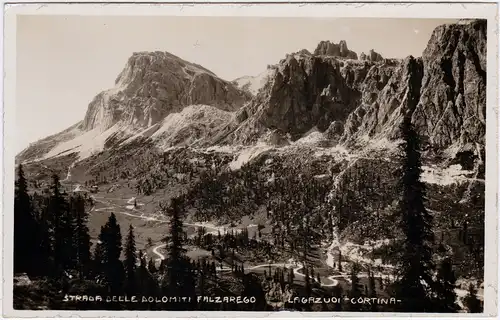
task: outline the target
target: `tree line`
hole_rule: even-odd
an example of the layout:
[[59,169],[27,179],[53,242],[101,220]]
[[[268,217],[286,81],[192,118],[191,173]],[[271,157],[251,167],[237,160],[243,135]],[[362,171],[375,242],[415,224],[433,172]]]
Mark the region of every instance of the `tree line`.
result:
[[[34,281],[48,281],[54,285],[53,292],[46,292],[45,295],[54,295],[50,307],[68,309],[102,308],[107,309],[193,310],[200,308],[208,310],[221,306],[197,301],[196,295],[229,295],[218,283],[221,278],[214,263],[204,260],[193,261],[187,257],[184,247],[187,241],[183,227],[182,196],[173,199],[168,203],[161,203],[160,210],[171,219],[164,240],[167,247],[167,258],[158,265],[152,257],[148,261],[145,253],[137,250],[134,229],[130,224],[124,236],[115,215],[111,213],[103,226],[93,246],[91,241],[88,228],[88,202],[92,200],[81,194],[67,194],[63,189],[57,175],[53,176],[50,192],[45,194],[29,193],[22,166],[19,166],[15,192],[14,261],[14,273],[17,275],[25,273]],[[78,304],[70,302],[62,304],[62,295],[71,293],[81,294],[192,297],[188,302],[150,303],[133,304],[124,302],[111,303],[101,306],[87,302]],[[257,298],[257,304],[251,306],[234,304],[224,307],[232,310],[249,309],[265,310],[267,306],[259,279],[251,274],[245,274],[241,265],[235,265],[231,273],[243,283],[243,293]],[[14,289],[15,306],[23,309],[23,302],[18,289]]]

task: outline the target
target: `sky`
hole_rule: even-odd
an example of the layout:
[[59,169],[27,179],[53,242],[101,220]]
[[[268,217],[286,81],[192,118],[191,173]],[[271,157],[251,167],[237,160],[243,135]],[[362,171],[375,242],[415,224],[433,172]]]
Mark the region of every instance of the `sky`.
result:
[[312,52],[320,41],[327,40],[337,43],[345,39],[349,49],[359,54],[373,49],[388,58],[403,58],[409,55],[421,56],[434,28],[444,23],[451,23],[456,20],[419,19],[327,18],[270,18],[248,17],[188,17],[78,16],[18,15],[16,41],[16,102],[17,152],[27,147],[29,143],[58,132],[83,119],[89,103],[99,92],[113,87],[116,78],[133,52],[142,51],[168,51],[188,61],[200,64],[227,81],[246,75],[257,75],[266,69],[267,64],[275,64],[288,53],[295,52],[305,48]]

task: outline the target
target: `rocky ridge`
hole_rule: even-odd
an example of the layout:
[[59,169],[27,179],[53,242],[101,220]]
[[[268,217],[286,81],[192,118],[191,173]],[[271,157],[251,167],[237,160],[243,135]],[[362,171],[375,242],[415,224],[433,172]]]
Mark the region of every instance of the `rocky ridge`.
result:
[[156,124],[172,112],[179,112],[187,105],[211,105],[222,110],[231,111],[238,109],[248,97],[230,83],[219,78],[210,71],[198,65],[183,60],[167,52],[141,52],[132,54],[125,67],[116,80],[115,87],[97,95],[89,105],[88,109],[83,122],[83,130],[91,130],[98,126],[108,129],[119,121],[131,126],[146,127]]
[[[486,21],[477,20],[464,24],[443,25],[435,29],[421,58],[385,59],[373,50],[357,59],[344,40],[337,44],[322,40],[313,53],[303,50],[288,55],[277,64],[269,67],[264,77],[239,79],[232,83],[222,80],[206,69],[165,52],[137,53],[132,56],[116,81],[115,87],[96,96],[90,104],[84,121],[61,136],[56,135],[41,144],[36,144],[21,154],[19,158],[30,159],[42,145],[53,147],[55,141],[70,139],[81,132],[109,130],[105,137],[107,147],[112,147],[111,140],[123,143],[134,137],[142,136],[156,139],[161,146],[171,146],[177,143],[206,147],[216,145],[253,145],[264,138],[269,145],[280,146],[298,140],[313,131],[331,144],[354,148],[382,139],[395,140],[398,136],[398,128],[403,114],[410,113],[413,121],[423,138],[434,149],[453,157],[461,152],[471,152],[477,160],[484,152],[486,73]],[[164,135],[153,134],[167,123],[173,134]],[[171,119],[183,119],[183,128],[174,127]],[[249,83],[259,78],[257,90],[248,90]],[[188,106],[194,106],[190,112],[182,112]],[[215,117],[206,117],[207,112],[214,112]],[[121,132],[124,137],[116,139],[117,132]],[[115,129],[118,124],[128,130]],[[197,138],[189,139],[186,135],[192,134]],[[64,146],[58,152],[72,148]],[[210,125],[202,125],[206,118]]]
[[[239,112],[236,122],[226,128],[219,143],[255,143],[264,132],[269,132],[281,138],[274,141],[293,141],[315,128],[327,137],[351,148],[381,139],[396,140],[403,114],[410,113],[419,133],[432,149],[451,157],[463,152],[472,152],[476,159],[484,157],[485,132],[486,54],[486,21],[477,20],[466,24],[441,25],[434,31],[422,56],[417,58],[411,56],[401,60],[385,59],[373,51],[366,60],[340,59],[333,55],[315,55],[304,53],[297,53],[289,55],[279,63],[275,75],[257,96]],[[320,44],[315,52],[338,54],[328,49],[328,45]]]
[[338,45],[329,41],[321,41],[318,45],[314,52],[314,55],[324,55],[340,57],[357,60],[355,59],[359,59],[356,53],[348,49],[347,44],[345,40],[341,40]]
[[[476,21],[466,24],[443,25],[435,29],[421,58],[407,57],[394,71],[380,91],[365,88],[362,103],[349,117],[342,141],[347,142],[361,136],[372,138],[383,135],[393,138],[402,114],[408,112],[412,113],[412,121],[423,138],[428,140],[429,144],[436,149],[449,151],[451,155],[464,151],[472,151],[479,158],[484,151],[485,137],[486,51],[486,21]],[[410,84],[415,89],[410,93]]]
[[376,52],[372,49],[367,53],[369,54],[365,54],[363,51],[360,55],[360,60],[366,60],[375,62],[382,61],[383,59],[382,55]]

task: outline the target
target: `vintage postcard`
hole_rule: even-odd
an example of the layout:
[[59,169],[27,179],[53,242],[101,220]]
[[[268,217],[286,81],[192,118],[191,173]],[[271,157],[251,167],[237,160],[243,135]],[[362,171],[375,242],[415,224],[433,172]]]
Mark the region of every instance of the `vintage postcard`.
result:
[[416,315],[495,316],[497,312],[497,127],[498,49],[496,4],[377,4],[253,5],[207,4],[179,5],[107,4],[32,4],[5,6],[3,246],[4,316],[163,317],[185,316],[261,317],[287,310],[286,316],[401,316]]

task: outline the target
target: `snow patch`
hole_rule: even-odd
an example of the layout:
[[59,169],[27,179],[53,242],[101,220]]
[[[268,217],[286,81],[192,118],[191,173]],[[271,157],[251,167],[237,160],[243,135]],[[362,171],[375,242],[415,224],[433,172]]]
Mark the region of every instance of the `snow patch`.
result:
[[319,130],[315,127],[309,131],[301,138],[292,143],[298,145],[302,145],[307,144],[305,145],[315,144],[324,141],[325,139],[324,135],[321,132],[320,134]]
[[236,170],[240,169],[243,165],[247,163],[261,154],[273,148],[269,145],[262,142],[258,142],[255,146],[245,149],[239,153],[238,157],[229,164],[230,169],[232,170]]
[[79,153],[79,158],[80,160],[91,156],[96,153],[101,152],[104,148],[105,143],[108,138],[115,134],[121,133],[126,134],[127,130],[117,124],[106,130],[100,127],[95,128],[80,135],[68,141],[61,143],[49,151],[43,158],[44,159],[70,154],[75,152]]
[[273,75],[274,71],[273,69],[269,69],[256,76],[245,76],[238,78],[233,81],[239,88],[243,90],[247,90],[255,96],[259,91],[269,80],[272,75]]
[[238,147],[229,145],[223,145],[221,146],[217,145],[213,145],[215,146],[211,146],[206,149],[207,152],[229,153],[233,153],[237,151],[238,149]]
[[[221,110],[217,108],[205,105],[192,105],[184,108],[181,112],[169,114],[161,123],[158,129],[150,137],[157,140],[161,140],[160,145],[163,144],[163,147],[169,147],[171,140],[181,138],[181,131],[191,126],[198,124],[206,131],[203,133],[208,133],[210,129],[214,129],[219,126],[230,121],[234,114],[231,112]],[[187,131],[186,135],[186,139],[191,139],[192,137]]]
[[435,167],[423,166],[422,169],[423,170],[421,176],[422,181],[432,184],[443,185],[449,185],[466,181],[473,179],[466,176],[474,173],[473,171],[463,170],[460,164],[456,164],[448,167],[449,168],[442,169]]

